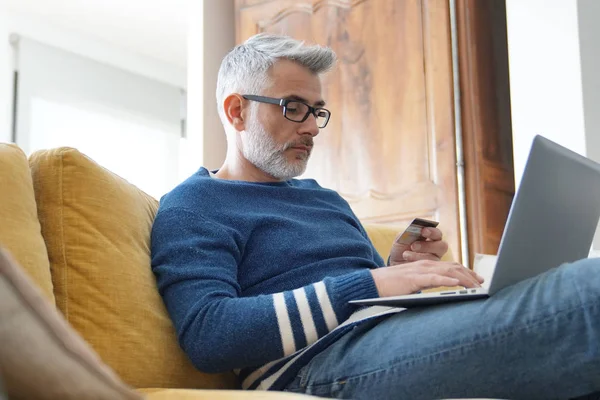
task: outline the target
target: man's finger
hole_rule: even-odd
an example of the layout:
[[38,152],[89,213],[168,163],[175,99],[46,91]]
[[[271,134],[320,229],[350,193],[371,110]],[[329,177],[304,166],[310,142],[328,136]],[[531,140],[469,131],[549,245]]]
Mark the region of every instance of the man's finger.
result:
[[472,271],[459,264],[451,264],[441,265],[436,268],[440,273],[447,276],[454,277],[460,280],[462,285],[469,288],[474,287],[481,287],[479,280],[472,275]]
[[440,229],[432,227],[427,227],[422,229],[421,234],[424,237],[433,241],[438,241],[442,239],[442,232]]
[[402,253],[403,257],[406,261],[416,261],[423,260],[440,261],[440,257],[439,257],[434,254],[409,251],[404,251],[406,252]]
[[470,269],[466,268],[465,269],[476,279],[477,279],[479,283],[483,283],[485,280],[482,276],[478,274],[474,271]]
[[413,293],[425,289],[444,286],[452,287],[453,286],[460,286],[460,280],[455,278],[437,274],[435,273],[429,273],[427,274],[415,274],[413,278]]
[[414,242],[411,246],[411,250],[415,252],[424,253],[430,253],[435,255],[440,258],[444,256],[447,252],[449,247],[447,242],[441,240],[439,241],[420,241]]

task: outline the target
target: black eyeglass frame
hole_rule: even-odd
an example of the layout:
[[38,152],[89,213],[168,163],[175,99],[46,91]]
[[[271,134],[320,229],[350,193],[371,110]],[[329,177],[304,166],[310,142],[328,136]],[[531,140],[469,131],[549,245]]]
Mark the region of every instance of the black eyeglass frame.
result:
[[[242,95],[243,98],[249,100],[264,103],[278,105],[283,108],[283,114],[285,118],[293,122],[301,123],[305,121],[311,113],[315,117],[315,121],[318,118],[317,111],[322,110],[327,111],[327,117],[323,125],[318,127],[321,129],[326,127],[330,119],[331,115],[331,111],[325,108],[321,107],[313,107],[306,103],[295,99],[289,99],[275,98],[263,96],[253,95]],[[308,110],[304,117],[299,121],[291,119],[286,115],[287,111],[287,106],[289,102],[294,102],[303,104],[307,106]]]

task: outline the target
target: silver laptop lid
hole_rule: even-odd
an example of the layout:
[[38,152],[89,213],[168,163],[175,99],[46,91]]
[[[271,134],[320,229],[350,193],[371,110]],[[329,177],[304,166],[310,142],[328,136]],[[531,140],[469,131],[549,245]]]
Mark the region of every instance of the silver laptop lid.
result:
[[495,272],[488,293],[493,294],[505,287],[541,273],[567,262],[571,262],[588,256],[600,215],[600,165],[541,136],[535,136],[521,182],[512,203],[499,248]]

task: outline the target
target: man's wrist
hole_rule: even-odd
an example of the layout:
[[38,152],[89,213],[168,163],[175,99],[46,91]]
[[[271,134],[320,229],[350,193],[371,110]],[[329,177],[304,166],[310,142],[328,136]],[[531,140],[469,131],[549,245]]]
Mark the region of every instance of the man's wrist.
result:
[[370,270],[373,281],[379,297],[383,297],[386,290],[385,286],[387,278],[389,280],[389,271],[387,271],[387,268],[379,268],[381,269]]

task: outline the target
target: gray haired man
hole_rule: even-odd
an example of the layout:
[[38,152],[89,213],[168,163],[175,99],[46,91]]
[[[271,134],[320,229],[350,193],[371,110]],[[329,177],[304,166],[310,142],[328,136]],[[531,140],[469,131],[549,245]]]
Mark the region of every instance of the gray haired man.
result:
[[236,47],[224,58],[218,78],[217,102],[229,145],[225,162],[217,171],[201,169],[163,198],[152,230],[152,266],[161,293],[176,328],[181,345],[195,365],[206,372],[236,370],[245,389],[283,390],[337,398],[372,399],[484,397],[541,399],[577,397],[600,391],[600,278],[598,261],[583,260],[509,287],[489,300],[406,310],[375,307],[357,308],[347,302],[353,299],[409,294],[435,286],[479,287],[483,279],[461,265],[439,261],[449,248],[438,228],[425,228],[422,233],[426,239],[412,246],[394,245],[387,265],[377,253],[356,215],[338,194],[309,179],[293,179],[304,172],[317,136],[331,118],[322,95],[320,75],[334,67],[335,55],[330,49],[307,45],[287,37],[261,34]]

